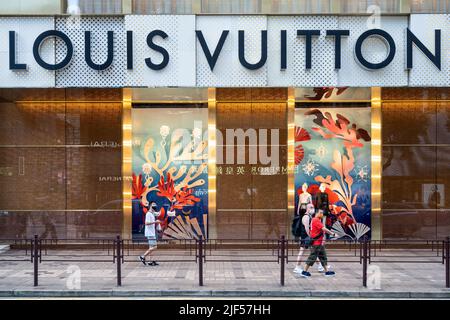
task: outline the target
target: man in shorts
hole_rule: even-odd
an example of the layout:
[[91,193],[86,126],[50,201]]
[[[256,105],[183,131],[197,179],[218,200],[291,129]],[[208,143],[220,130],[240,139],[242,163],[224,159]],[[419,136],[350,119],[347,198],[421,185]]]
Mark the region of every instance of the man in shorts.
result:
[[[306,239],[310,237],[310,233],[311,221],[313,219],[315,210],[313,204],[308,204],[306,211],[301,220],[302,226],[300,238],[299,243],[300,243],[300,247],[297,259],[296,265],[293,272],[297,274],[301,274],[303,270],[301,266],[301,259],[305,250],[309,248]],[[319,262],[317,259],[318,265],[318,272],[324,272],[324,268],[322,266]]]
[[[140,261],[145,265],[147,265],[146,260],[147,256],[150,256],[157,248],[156,228],[154,227],[158,224],[162,223],[154,217],[159,215],[159,211],[156,211],[157,207],[156,202],[151,202],[149,206],[150,208],[146,214],[145,219],[145,230],[144,234],[148,241],[149,248],[143,255],[139,256]],[[154,260],[148,263],[149,266],[156,266],[159,264]]]
[[327,264],[327,256],[324,244],[324,234],[326,233],[332,236],[336,237],[336,234],[329,230],[324,226],[322,222],[323,216],[323,211],[320,209],[312,220],[311,225],[310,236],[312,240],[311,252],[306,262],[304,269],[300,275],[307,278],[312,275],[307,270],[312,266],[313,266],[317,259],[319,259],[325,271],[325,277],[334,276],[335,272],[329,270]]

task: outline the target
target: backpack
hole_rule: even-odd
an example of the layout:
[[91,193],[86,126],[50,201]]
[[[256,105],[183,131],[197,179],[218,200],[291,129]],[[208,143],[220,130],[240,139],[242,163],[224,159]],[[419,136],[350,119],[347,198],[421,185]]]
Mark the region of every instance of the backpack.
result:
[[[305,238],[307,237],[307,233],[303,224],[302,221],[304,215],[300,216],[301,215],[296,215],[293,220],[292,224],[291,229],[293,236],[298,237]],[[309,225],[310,228],[311,224],[312,219],[310,218]]]
[[291,231],[294,237],[300,237],[302,233],[303,224],[302,223],[301,218],[299,215],[295,215],[293,220],[292,223],[291,227]]

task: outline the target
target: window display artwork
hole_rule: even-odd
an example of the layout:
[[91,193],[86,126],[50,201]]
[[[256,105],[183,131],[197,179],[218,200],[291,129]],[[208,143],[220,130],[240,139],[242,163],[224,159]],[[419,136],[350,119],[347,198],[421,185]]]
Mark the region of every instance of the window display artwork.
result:
[[314,207],[317,211],[322,192],[318,189],[323,189],[327,196],[327,203],[323,209],[326,216],[326,224],[329,229],[333,229],[339,238],[357,240],[366,235],[370,237],[371,205],[371,182],[370,178],[371,162],[370,124],[371,119],[370,108],[359,107],[355,108],[324,108],[298,108],[295,112],[295,181],[296,197],[295,202],[296,213],[299,213],[299,198],[303,191],[302,186],[305,182],[308,186],[307,191],[312,195]]
[[[132,113],[133,143],[132,149],[133,153],[132,164],[133,170],[132,193],[133,205],[132,212],[132,231],[134,240],[144,237],[144,226],[145,216],[149,211],[154,213],[156,219],[162,222],[157,228],[158,239],[194,239],[207,236],[208,190],[207,158],[208,154],[207,145],[207,126],[208,114],[206,108],[133,108]],[[156,202],[156,210],[151,209],[153,202]]]

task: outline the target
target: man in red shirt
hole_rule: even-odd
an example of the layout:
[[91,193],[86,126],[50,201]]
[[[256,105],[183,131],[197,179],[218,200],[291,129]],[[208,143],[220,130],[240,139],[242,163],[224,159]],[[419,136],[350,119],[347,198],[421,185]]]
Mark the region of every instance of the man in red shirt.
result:
[[325,271],[325,276],[334,276],[335,272],[328,270],[327,265],[327,257],[324,245],[324,232],[336,237],[336,235],[325,227],[322,222],[323,215],[323,211],[320,209],[312,220],[311,225],[310,235],[312,243],[311,252],[307,260],[304,269],[300,276],[306,277],[310,277],[311,275],[308,271],[309,268],[314,265],[315,261],[319,259]]

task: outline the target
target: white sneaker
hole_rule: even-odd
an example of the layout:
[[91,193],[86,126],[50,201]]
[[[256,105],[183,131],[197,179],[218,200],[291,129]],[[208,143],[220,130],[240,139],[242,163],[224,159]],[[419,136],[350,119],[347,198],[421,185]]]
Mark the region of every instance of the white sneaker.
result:
[[297,266],[296,266],[293,271],[294,273],[301,274],[303,270],[302,269],[301,267]]

